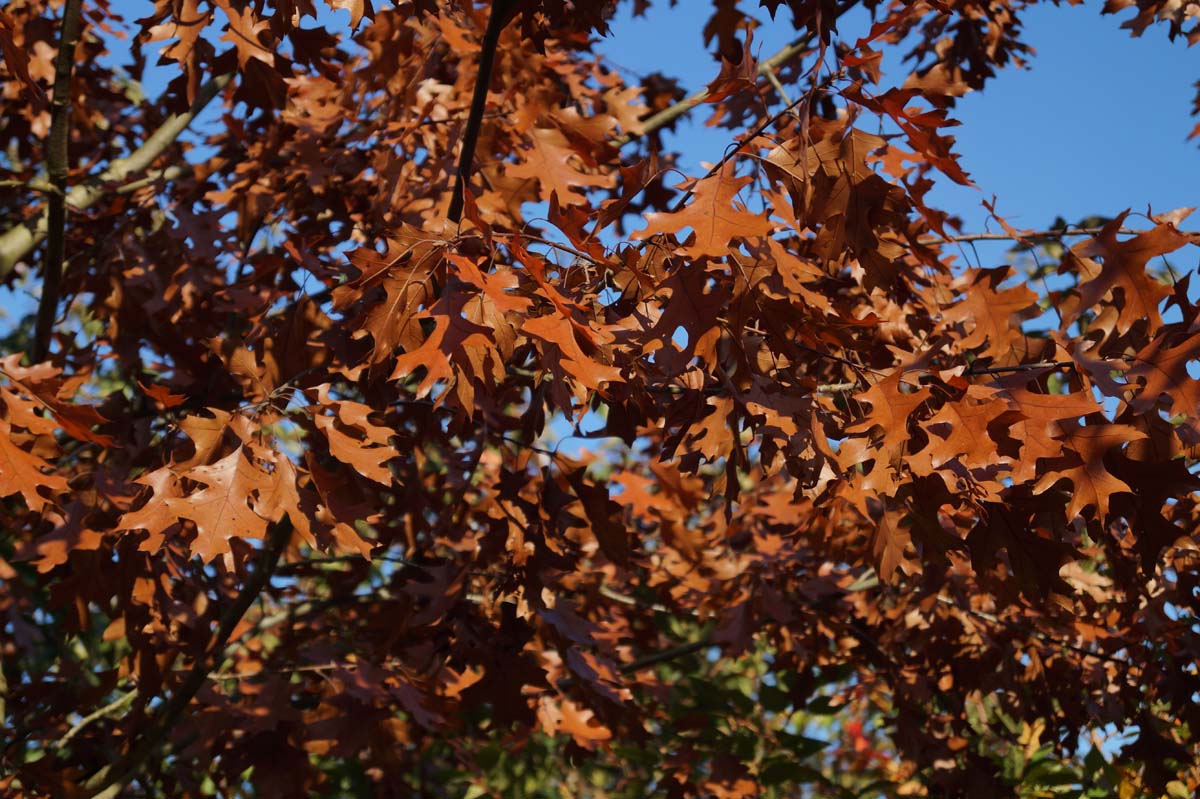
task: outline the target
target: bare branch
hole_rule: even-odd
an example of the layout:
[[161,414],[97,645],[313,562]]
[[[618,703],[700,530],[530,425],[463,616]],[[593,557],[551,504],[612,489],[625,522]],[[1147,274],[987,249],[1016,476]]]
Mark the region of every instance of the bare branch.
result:
[[473,169],[474,154],[484,114],[496,52],[501,33],[506,23],[512,0],[492,0],[487,26],[482,44],[479,67],[474,89],[474,93],[460,151],[460,157],[450,205],[447,214],[450,221],[457,225],[461,220],[465,197],[466,185]]
[[86,790],[93,792],[93,799],[106,799],[117,794],[134,777],[148,759],[167,743],[171,730],[183,716],[195,695],[204,684],[212,670],[223,660],[229,639],[235,628],[269,582],[290,539],[293,528],[290,519],[286,518],[275,525],[263,549],[259,567],[250,577],[238,595],[221,616],[217,630],[205,654],[197,660],[183,682],[162,706],[157,718],[141,736],[131,750],[116,762],[95,773],[83,784]]
[[65,254],[66,220],[65,197],[70,166],[69,153],[71,98],[71,81],[74,64],[74,54],[82,33],[82,0],[67,0],[64,8],[60,43],[56,58],[55,77],[51,107],[51,124],[47,148],[47,167],[48,181],[53,190],[49,192],[46,222],[48,242],[42,276],[42,293],[37,312],[32,358],[36,362],[43,360],[47,353],[51,331],[57,312],[60,282]]
[[68,730],[52,747],[56,750],[60,750],[66,747],[74,737],[91,724],[118,711],[131,702],[137,697],[138,691],[134,689],[123,694],[108,704],[85,716]]
[[[95,180],[74,186],[66,195],[65,205],[77,211],[87,209],[110,191],[112,183],[125,183],[130,176],[145,170],[176,140],[195,118],[232,79],[232,73],[214,77],[201,87],[193,104],[187,112],[172,116],[160,127],[136,150],[127,157],[114,161]],[[37,221],[14,227],[0,234],[0,280],[6,278],[23,258],[46,238],[49,227],[48,217],[44,214]],[[160,179],[169,179],[169,169],[160,174]],[[126,186],[120,186],[116,191],[131,190]]]

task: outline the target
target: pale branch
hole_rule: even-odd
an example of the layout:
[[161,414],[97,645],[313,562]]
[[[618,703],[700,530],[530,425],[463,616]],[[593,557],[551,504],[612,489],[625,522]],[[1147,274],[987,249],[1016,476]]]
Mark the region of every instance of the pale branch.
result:
[[601,583],[597,590],[600,595],[610,600],[632,607],[639,607],[659,613],[668,614],[674,612],[669,608],[661,604],[652,602],[645,602],[634,597],[623,594]]
[[779,79],[776,71],[769,71],[765,73],[766,79],[780,96],[781,100],[786,104],[791,105],[792,101],[789,95]]
[[85,716],[75,724],[59,739],[52,745],[53,749],[60,750],[66,747],[72,739],[89,726],[99,720],[115,713],[134,700],[138,694],[138,690],[134,689],[123,694],[108,704]]
[[46,215],[47,245],[42,276],[42,293],[37,312],[32,358],[36,363],[44,359],[48,349],[50,335],[57,312],[60,282],[65,254],[66,220],[65,197],[70,166],[69,155],[71,101],[71,86],[75,51],[83,32],[82,0],[66,0],[63,12],[61,35],[55,63],[55,76],[51,106],[51,120],[46,157],[48,182],[53,188],[48,197],[48,209]]
[[0,181],[0,188],[18,188],[30,191],[49,194],[58,191],[55,187],[47,181],[38,177],[37,179],[27,181],[11,179]]
[[390,563],[402,566],[423,569],[424,565],[402,557],[385,555],[373,555],[368,561],[363,555],[341,555],[318,558],[311,558],[286,564],[278,568],[279,575],[292,574],[309,569],[321,569],[348,564],[366,563],[373,565],[380,563]]
[[[920,237],[917,241],[922,244],[955,243],[963,243],[983,241],[1014,241],[1022,239],[1058,239],[1072,237],[1098,235],[1104,231],[1103,227],[1076,228],[1078,227],[1035,231],[1017,231],[1013,233],[1004,232],[970,233],[945,237],[933,235]],[[1122,227],[1115,232],[1124,235],[1139,235],[1152,231]]]
[[[614,147],[620,148],[632,142],[642,138],[684,116],[706,101],[710,94],[707,89],[696,92],[680,101],[646,118],[641,124],[641,131],[637,133],[627,133],[611,141]],[[788,44],[767,59],[759,62],[757,70],[759,75],[774,77],[777,70],[791,59],[808,49],[811,45],[812,37],[811,33]],[[776,76],[774,82],[779,82]]]
[[[138,148],[128,156],[114,161],[95,179],[74,186],[66,193],[65,206],[76,211],[86,210],[111,191],[111,184],[124,184],[115,189],[118,193],[135,190],[146,184],[135,181],[133,188],[127,181],[132,175],[145,171],[182,133],[200,113],[232,79],[232,73],[214,77],[202,86],[188,111],[170,117]],[[34,221],[16,226],[0,234],[0,280],[5,279],[22,259],[46,238],[49,228],[47,214]],[[171,167],[158,174],[158,179],[170,179]],[[176,176],[185,174],[182,170]]]
[[483,118],[496,54],[501,34],[509,17],[508,12],[513,0],[492,0],[487,25],[481,47],[480,59],[471,106],[462,141],[459,161],[450,204],[447,214],[449,220],[456,225],[460,223],[465,200],[466,185],[473,171],[474,155]]
[[1026,371],[1032,371],[1044,369],[1075,369],[1078,365],[1073,361],[1045,361],[1033,363],[1012,365],[1008,366],[978,367],[968,367],[964,374],[971,375],[1005,374]]
[[287,517],[275,524],[262,550],[258,569],[252,573],[236,597],[221,615],[216,632],[207,649],[196,661],[183,682],[161,706],[157,716],[126,755],[92,775],[82,786],[92,794],[92,799],[105,799],[116,795],[134,778],[147,760],[166,744],[173,728],[184,715],[193,698],[207,680],[210,674],[223,660],[228,642],[234,630],[268,584],[291,537],[293,525]]
[[113,187],[112,192],[119,195],[129,194],[148,186],[161,182],[172,182],[194,174],[194,166],[186,163],[182,165],[166,167],[140,178]]

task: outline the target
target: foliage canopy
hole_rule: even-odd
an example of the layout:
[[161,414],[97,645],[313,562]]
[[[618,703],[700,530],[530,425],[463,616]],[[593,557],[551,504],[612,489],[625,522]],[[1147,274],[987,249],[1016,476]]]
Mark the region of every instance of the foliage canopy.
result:
[[[1197,449],[1200,438],[1200,307],[1164,255],[1191,256],[1186,209],[1092,220],[1079,227],[975,235],[925,200],[936,180],[971,184],[951,136],[955,101],[1031,55],[1021,38],[1022,0],[897,3],[801,0],[701,4],[716,77],[692,98],[662,73],[630,79],[593,51],[617,2],[405,0],[156,0],[139,20],[111,0],[13,0],[0,12],[0,279],[41,293],[38,314],[14,326],[0,356],[0,745],[0,785],[10,796],[1025,796],[1192,795],[1198,789]],[[730,131],[707,173],[680,177],[661,135],[689,113]],[[1105,13],[1133,9],[1125,28],[1200,38],[1193,3],[1109,0]],[[986,237],[1013,241],[1005,263],[963,265],[958,244]],[[795,28],[794,43],[761,61],[752,34],[758,22]],[[140,84],[155,57],[174,75],[161,98],[146,99]]]

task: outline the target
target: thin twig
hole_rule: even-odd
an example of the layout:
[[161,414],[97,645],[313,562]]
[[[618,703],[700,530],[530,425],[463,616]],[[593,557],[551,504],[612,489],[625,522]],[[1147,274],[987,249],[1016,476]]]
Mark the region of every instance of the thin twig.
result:
[[[642,121],[640,133],[627,133],[612,141],[612,145],[618,148],[642,138],[687,114],[707,100],[709,92],[705,89],[694,93],[686,98],[654,114]],[[810,48],[813,34],[809,33],[791,42],[767,59],[759,62],[757,70],[759,75],[772,75],[783,65],[797,55]]]
[[[727,163],[739,154],[747,144],[755,140],[769,128],[791,112],[809,96],[805,95],[793,101],[779,111],[764,120],[739,142],[727,148],[720,159],[709,169],[704,178],[710,178],[720,173]],[[700,181],[696,181],[678,198],[669,210],[670,213],[678,213],[693,195]]]
[[1049,634],[1033,628],[1024,623],[1008,620],[991,613],[974,609],[969,607],[963,607],[949,597],[939,594],[936,599],[941,603],[991,623],[1001,625],[1035,638],[1043,643],[1064,648],[1086,657],[1129,667],[1137,666],[1130,659],[1095,651],[1075,645]]
[[42,274],[42,292],[37,311],[32,357],[33,362],[43,361],[48,351],[50,337],[57,313],[62,270],[65,254],[66,222],[66,192],[70,166],[69,157],[71,89],[75,50],[82,34],[82,0],[65,0],[61,36],[55,64],[55,77],[51,107],[51,121],[46,158],[48,181],[53,188],[48,197],[47,226],[47,246]]
[[183,682],[163,705],[157,716],[130,751],[116,762],[99,770],[83,784],[86,791],[93,792],[92,799],[101,799],[117,795],[142,767],[146,761],[167,743],[171,730],[185,713],[195,695],[205,683],[213,669],[223,660],[229,639],[235,628],[269,582],[290,539],[293,529],[290,519],[286,517],[274,526],[263,550],[259,567],[250,577],[237,596],[221,616],[217,630],[206,652],[199,657]]
[[118,711],[131,702],[138,696],[137,688],[123,694],[115,700],[84,717],[74,725],[59,739],[51,747],[56,750],[60,750],[66,747],[74,737],[91,724]]
[[[1089,227],[1087,228],[1067,228],[1036,231],[1016,231],[1012,233],[1003,232],[971,233],[944,237],[932,235],[920,237],[917,241],[922,244],[951,243],[987,241],[1007,241],[1021,239],[1058,239],[1072,237],[1098,235],[1104,231],[1104,227]],[[1151,231],[1133,229],[1122,227],[1115,232],[1124,235],[1140,235]]]
[[698,640],[656,653],[648,655],[623,665],[617,669],[622,673],[627,674],[632,673],[691,654],[714,645],[707,635]]

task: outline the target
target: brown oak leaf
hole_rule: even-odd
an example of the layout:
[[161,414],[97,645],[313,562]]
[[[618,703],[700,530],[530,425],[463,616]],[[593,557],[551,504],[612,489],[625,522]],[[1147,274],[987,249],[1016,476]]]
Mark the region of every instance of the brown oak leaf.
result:
[[270,477],[252,463],[243,448],[239,447],[214,464],[194,467],[183,475],[203,484],[206,488],[182,497],[168,497],[165,501],[168,508],[178,516],[193,521],[197,529],[197,535],[191,550],[207,563],[218,556],[230,553],[230,538],[261,539],[266,531],[267,520],[254,511],[250,505],[255,492],[271,490]]
[[998,360],[1021,354],[1014,345],[1022,339],[1020,320],[1031,318],[1037,314],[1037,295],[1024,284],[1005,289],[999,288],[1012,272],[1008,266],[992,269],[975,269],[965,277],[964,299],[944,311],[943,318],[948,324],[964,324],[970,332],[957,343],[965,349],[981,348],[979,356]]
[[1116,238],[1129,212],[1125,211],[1108,223],[1096,237],[1074,246],[1065,258],[1059,272],[1075,269],[1083,275],[1076,296],[1067,300],[1062,307],[1062,330],[1066,329],[1085,310],[1095,306],[1106,296],[1120,291],[1120,299],[1113,298],[1119,309],[1115,329],[1122,336],[1141,320],[1147,320],[1147,334],[1154,335],[1163,324],[1158,305],[1171,293],[1170,287],[1156,281],[1145,270],[1150,259],[1176,251],[1193,240],[1192,235],[1181,232],[1172,224],[1159,224],[1151,230],[1123,241]]
[[1131,491],[1130,486],[1112,474],[1104,464],[1104,457],[1109,451],[1120,447],[1127,443],[1147,438],[1147,434],[1129,425],[1111,424],[1079,426],[1073,423],[1062,423],[1059,438],[1069,452],[1063,458],[1049,463],[1033,489],[1039,495],[1064,480],[1070,481],[1074,488],[1067,503],[1066,514],[1068,519],[1073,519],[1089,507],[1094,507],[1098,518],[1102,520],[1107,517],[1110,497],[1114,493]]
[[43,487],[55,494],[67,490],[67,480],[52,472],[48,473],[42,470],[52,470],[52,466],[42,458],[23,449],[12,440],[12,429],[7,421],[0,419],[0,497],[7,497],[17,493],[21,494],[30,510],[41,513],[48,501],[40,492]]
[[678,211],[646,214],[647,227],[633,234],[634,240],[644,240],[660,234],[675,234],[686,228],[692,228],[692,233],[678,250],[689,258],[713,257],[718,258],[727,254],[734,239],[756,238],[768,234],[773,228],[766,214],[751,213],[737,198],[738,193],[754,180],[750,177],[736,177],[732,158],[714,175],[681,184],[679,188],[691,190],[693,196],[687,206]]
[[556,196],[559,204],[573,205],[585,203],[588,197],[578,189],[610,188],[616,184],[614,175],[592,174],[580,169],[575,165],[590,166],[591,156],[573,147],[563,132],[556,128],[535,128],[530,135],[531,148],[524,153],[524,159],[519,163],[507,166],[506,171],[507,176],[537,182],[541,199],[547,201]]

